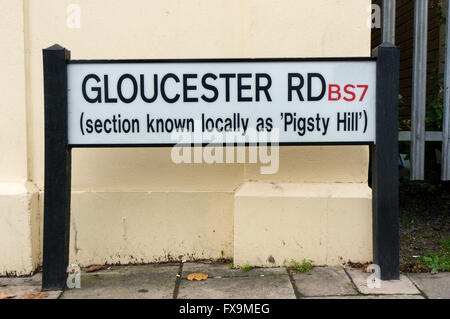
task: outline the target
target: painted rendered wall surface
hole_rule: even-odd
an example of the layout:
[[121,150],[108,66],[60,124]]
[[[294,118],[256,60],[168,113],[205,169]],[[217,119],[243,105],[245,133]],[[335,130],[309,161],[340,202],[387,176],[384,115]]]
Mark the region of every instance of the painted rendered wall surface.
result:
[[[42,49],[57,43],[69,49],[73,59],[158,58],[303,57],[370,56],[370,29],[366,25],[370,0],[292,0],[280,1],[258,0],[202,0],[192,1],[168,0],[162,1],[136,0],[132,1],[112,0],[0,0],[1,8],[0,31],[4,34],[0,62],[4,75],[0,78],[3,95],[0,118],[0,183],[29,181],[37,186],[40,210],[28,216],[40,216],[43,205],[44,155],[44,133]],[[71,261],[84,265],[103,262],[150,262],[183,256],[190,258],[219,257],[222,249],[229,258],[234,254],[234,193],[244,182],[304,183],[353,183],[366,185],[369,155],[367,146],[322,147],[285,147],[280,150],[280,169],[276,175],[261,175],[256,164],[173,164],[170,159],[170,149],[77,149],[73,151],[73,195],[71,239]],[[70,28],[66,22],[72,13],[67,11],[69,3],[80,7],[80,28]],[[14,268],[32,271],[32,266],[24,266],[18,261],[8,267],[0,254],[0,274]],[[370,225],[370,205],[359,205],[365,229]],[[10,214],[22,209],[19,202],[15,209],[0,211],[7,220],[14,220]],[[33,248],[35,264],[40,257],[40,249]],[[360,250],[371,251],[371,240]],[[29,189],[21,195],[29,198]],[[39,224],[36,234],[43,233]],[[34,245],[42,243],[33,238]],[[292,213],[303,214],[301,209]],[[342,248],[352,251],[352,246]]]
[[350,183],[254,183],[249,182],[242,185],[235,194],[234,207],[234,266],[241,266],[248,264],[258,266],[280,266],[289,264],[292,259],[299,260],[308,259],[313,260],[315,265],[335,265],[357,260],[365,262],[372,260],[371,213],[371,190],[366,184]]
[[[42,49],[57,42],[72,51],[72,59],[95,58],[163,58],[244,57],[370,56],[370,30],[366,25],[368,1],[355,0],[335,1],[322,0],[316,1],[244,1],[240,0],[228,1],[123,1],[117,0],[77,1],[81,10],[81,24],[79,29],[71,29],[66,26],[66,7],[74,1],[51,0],[43,1],[27,0],[25,4],[25,17],[28,22],[26,33],[28,69],[30,80],[30,138],[32,142],[32,179],[41,189],[43,185],[43,118]],[[243,165],[215,165],[188,167],[184,165],[176,165],[168,162],[170,149],[133,149],[129,150],[74,150],[74,164],[73,187],[79,189],[176,189],[234,189],[242,181]],[[329,182],[339,181],[366,182],[366,170],[355,176],[351,165],[336,165],[330,160],[328,166],[333,168],[334,174],[327,174]],[[313,158],[327,157],[327,148],[298,148],[290,151],[290,161],[296,162],[291,170],[304,165],[295,157],[307,152]],[[361,167],[366,166],[366,154],[353,147],[356,151],[344,156],[353,161],[360,159]],[[318,164],[314,170],[319,175],[323,165]],[[350,180],[344,177],[354,175]]]
[[27,151],[27,134],[28,128],[26,108],[26,74],[23,6],[22,1],[0,0],[0,29],[1,35],[0,50],[0,92],[1,96],[0,103],[0,243],[0,274],[22,275],[31,273],[38,265],[40,254],[40,219],[38,205],[38,190],[35,185],[27,181],[28,176],[27,171],[28,156]]
[[1,97],[0,102],[0,182],[23,182],[27,180],[27,136],[25,80],[24,39],[23,14],[23,10],[21,1],[16,1],[0,0],[0,29],[2,41],[0,41],[0,67],[1,71],[0,82]]

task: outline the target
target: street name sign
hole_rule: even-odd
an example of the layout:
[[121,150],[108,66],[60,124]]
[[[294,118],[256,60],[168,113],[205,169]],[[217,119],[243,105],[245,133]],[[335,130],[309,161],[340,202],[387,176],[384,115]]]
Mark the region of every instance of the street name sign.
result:
[[234,144],[258,143],[254,136],[265,132],[269,137],[268,142],[284,144],[331,143],[375,143],[375,130],[376,60],[369,59],[266,59],[175,60],[87,62],[73,61],[68,64],[68,140],[70,145],[128,145],[132,144],[167,145],[184,143],[177,131],[201,137],[192,144],[203,144],[218,142],[208,137],[211,132],[241,136]]

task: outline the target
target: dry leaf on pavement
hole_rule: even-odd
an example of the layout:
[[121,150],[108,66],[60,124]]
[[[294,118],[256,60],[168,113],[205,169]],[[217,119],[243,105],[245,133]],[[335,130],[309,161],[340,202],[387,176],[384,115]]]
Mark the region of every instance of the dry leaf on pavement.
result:
[[107,268],[103,265],[93,265],[89,267],[86,270],[87,274],[89,272],[94,272],[94,271],[106,269]]
[[30,294],[26,294],[22,296],[22,299],[40,299],[48,297],[49,294],[46,292],[36,292],[38,293]]
[[208,276],[207,274],[199,273],[192,273],[187,276],[188,281],[189,280],[205,280],[209,277]]
[[15,294],[10,294],[2,292],[0,292],[0,299],[8,299],[13,298],[17,295]]

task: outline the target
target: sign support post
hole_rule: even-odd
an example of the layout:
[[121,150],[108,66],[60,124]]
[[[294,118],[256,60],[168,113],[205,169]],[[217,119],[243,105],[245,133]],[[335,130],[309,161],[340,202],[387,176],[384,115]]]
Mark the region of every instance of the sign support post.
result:
[[70,52],[57,44],[43,50],[45,121],[45,175],[44,206],[43,263],[43,269],[42,290],[63,290],[65,286],[69,256],[70,207],[71,185],[71,149],[68,144],[68,131],[67,127],[68,121],[67,92],[67,62],[70,58]]
[[399,250],[398,193],[398,109],[399,75],[399,48],[388,43],[384,43],[374,50],[377,57],[376,94],[376,144],[372,146],[371,154],[372,158],[372,191],[373,231],[373,262],[381,267],[381,280],[392,280],[399,279]]

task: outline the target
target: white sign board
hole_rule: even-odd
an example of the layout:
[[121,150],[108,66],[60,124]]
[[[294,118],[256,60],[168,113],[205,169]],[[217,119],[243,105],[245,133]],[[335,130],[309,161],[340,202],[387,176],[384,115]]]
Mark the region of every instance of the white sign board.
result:
[[71,62],[68,66],[68,136],[70,145],[128,145],[132,144],[157,145],[225,143],[245,144],[268,142],[283,144],[360,143],[375,143],[376,62],[368,60],[274,60],[201,60],[173,61]]

